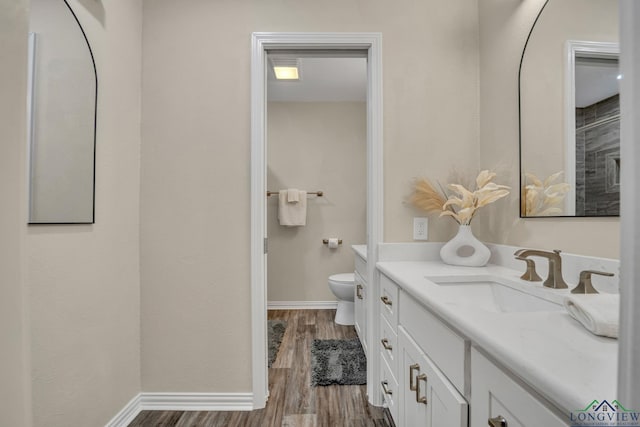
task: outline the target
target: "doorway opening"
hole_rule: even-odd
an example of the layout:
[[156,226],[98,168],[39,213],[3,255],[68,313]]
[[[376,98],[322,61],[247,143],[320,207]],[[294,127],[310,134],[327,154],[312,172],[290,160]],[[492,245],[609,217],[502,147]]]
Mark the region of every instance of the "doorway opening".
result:
[[[366,58],[366,106],[364,110],[366,126],[365,138],[366,142],[365,156],[366,182],[366,217],[365,240],[368,245],[368,268],[373,270],[377,256],[377,245],[382,239],[382,138],[381,35],[376,33],[254,33],[252,47],[252,186],[251,249],[252,287],[251,291],[252,309],[252,372],[254,409],[264,408],[268,395],[267,345],[266,327],[267,323],[268,233],[268,215],[269,203],[266,191],[279,191],[281,188],[268,188],[269,178],[274,185],[293,186],[310,192],[327,191],[320,188],[313,187],[314,183],[289,184],[281,181],[269,171],[267,160],[268,122],[268,93],[270,57],[295,57],[293,62],[302,62],[297,57],[320,60],[355,57]],[[306,162],[313,162],[314,158],[300,157],[305,153],[298,153],[290,162],[297,163],[300,168],[304,169]],[[368,384],[373,384],[377,360],[369,360]],[[327,199],[322,199],[324,204],[334,196],[327,193]],[[308,72],[303,69],[301,75],[303,81]],[[313,204],[308,212],[316,208],[310,197],[309,204]],[[369,334],[378,333],[373,327]],[[321,243],[319,249],[326,250]],[[325,283],[323,289],[329,289]],[[368,311],[373,312],[373,305]],[[351,250],[345,247],[343,251]]]
[[[366,51],[314,51],[270,50],[267,54],[267,192],[267,236],[268,240],[267,269],[267,293],[268,309],[331,309],[336,307],[335,300],[327,284],[327,277],[337,273],[353,272],[354,260],[350,245],[366,243],[366,153],[367,64]],[[279,79],[275,70],[281,70],[280,64],[287,64],[294,74]],[[296,201],[288,202],[283,193],[288,190],[294,192]],[[331,248],[323,240],[335,239],[341,242],[336,248]]]

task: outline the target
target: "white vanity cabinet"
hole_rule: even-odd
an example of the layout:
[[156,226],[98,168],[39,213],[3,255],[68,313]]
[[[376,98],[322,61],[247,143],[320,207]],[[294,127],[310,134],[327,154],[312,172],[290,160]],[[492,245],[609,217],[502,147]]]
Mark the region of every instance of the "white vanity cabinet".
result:
[[[617,392],[616,376],[610,374],[618,360],[618,342],[592,335],[562,309],[562,301],[569,293],[546,288],[540,283],[530,283],[520,279],[522,264],[515,269],[511,267],[512,254],[520,248],[494,245],[491,252],[501,264],[488,264],[484,267],[475,268],[445,264],[438,259],[441,245],[433,244],[411,247],[407,244],[384,244],[379,246],[379,258],[369,294],[370,317],[369,329],[371,354],[372,376],[385,375],[390,387],[394,397],[383,401],[389,406],[397,427],[437,426],[442,427],[568,427],[575,424],[575,412],[594,399],[613,398]],[[598,265],[599,270],[616,271],[619,267],[618,261],[575,256],[565,256],[565,268],[575,272],[591,269]],[[373,384],[372,403],[381,404],[380,384]],[[589,413],[580,415],[591,419],[600,416]],[[611,290],[617,292],[617,285],[613,282]]]
[[363,348],[365,355],[368,355],[367,328],[367,292],[368,288],[367,283],[367,268],[366,261],[356,252],[355,259],[355,270],[354,277],[355,281],[354,296],[354,318],[355,316],[354,326]]
[[565,421],[540,400],[534,396],[474,348],[471,352],[471,382],[472,386],[471,403],[471,427],[489,426],[504,427],[523,427],[527,426],[566,427],[570,425],[569,420]]
[[418,343],[421,348],[446,376],[451,383],[462,393],[467,392],[469,388],[467,371],[468,371],[469,341],[464,338],[451,329],[416,300],[405,292],[401,292],[399,300],[401,309],[399,316],[400,323],[407,333]]
[[566,427],[570,425],[560,411],[533,391],[516,380],[504,369],[488,359],[472,345],[471,341],[438,316],[381,271],[379,302],[380,341],[369,347],[375,349],[378,344],[381,357],[381,392],[397,427],[483,427],[488,425],[498,427]]
[[[458,336],[430,313],[389,278],[381,273],[380,280],[380,346],[383,381],[381,391],[397,426],[418,427],[466,427],[468,423],[468,406],[467,402],[448,377],[455,378],[460,388],[464,390],[465,353],[469,353],[464,339]],[[431,353],[450,371],[445,375],[432,358]]]
[[363,278],[356,269],[355,276],[355,285],[354,308],[354,326],[363,348],[365,354],[368,354],[368,349],[366,337],[367,328],[366,319],[366,307],[367,285]]
[[399,414],[399,405],[400,399],[399,386],[396,374],[392,372],[385,358],[381,358],[380,365],[380,375],[380,391],[383,397],[384,406],[388,408],[391,415],[398,426]]
[[379,297],[380,313],[378,321],[380,325],[380,334],[379,341],[371,346],[372,350],[380,352],[381,377],[381,391],[384,401],[396,423],[399,418],[399,398],[398,389],[399,385],[398,376],[398,349],[397,340],[398,318],[399,287],[387,277],[381,274],[380,279],[380,293]]
[[466,401],[430,359],[424,353],[418,345],[408,334],[400,325],[398,340],[400,359],[399,400],[402,406],[399,422],[400,426],[453,427],[466,427],[468,423],[468,405]]

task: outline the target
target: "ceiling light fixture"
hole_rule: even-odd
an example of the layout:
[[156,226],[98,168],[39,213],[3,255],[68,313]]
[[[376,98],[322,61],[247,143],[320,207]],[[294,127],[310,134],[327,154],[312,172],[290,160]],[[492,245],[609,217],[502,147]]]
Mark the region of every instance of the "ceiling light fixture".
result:
[[298,68],[296,67],[274,66],[273,68],[276,79],[281,80],[299,80]]
[[270,60],[273,71],[275,76],[277,80],[300,80],[300,66],[298,58],[271,57]]

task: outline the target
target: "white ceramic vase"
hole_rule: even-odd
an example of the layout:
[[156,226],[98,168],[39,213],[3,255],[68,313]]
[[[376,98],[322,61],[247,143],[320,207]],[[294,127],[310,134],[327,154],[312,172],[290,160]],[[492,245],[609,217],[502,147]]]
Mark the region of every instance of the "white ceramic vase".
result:
[[477,239],[473,234],[470,225],[460,225],[458,232],[455,237],[448,242],[441,248],[440,255],[443,261],[448,264],[462,266],[480,267],[486,265],[489,260],[491,253],[487,246]]

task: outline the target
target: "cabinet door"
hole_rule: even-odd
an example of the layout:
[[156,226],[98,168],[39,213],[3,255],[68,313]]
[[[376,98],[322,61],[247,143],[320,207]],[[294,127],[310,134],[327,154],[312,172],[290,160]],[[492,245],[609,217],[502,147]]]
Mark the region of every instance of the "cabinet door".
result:
[[400,400],[400,396],[398,392],[398,382],[383,357],[380,362],[380,370],[381,376],[380,391],[382,394],[384,406],[388,408],[394,421],[397,426],[401,426],[404,425],[399,422],[398,407]]
[[366,338],[367,323],[366,322],[366,292],[367,292],[365,283],[360,274],[356,270],[355,275],[355,296],[354,300],[355,320],[355,328],[366,356],[368,354],[368,348]]
[[471,398],[471,427],[482,427],[487,426],[490,419],[495,419],[495,425],[501,425],[498,419],[503,418],[508,427],[536,427],[540,426],[551,427],[565,427],[569,425],[568,420],[564,421],[548,407],[517,383],[504,372],[481,354],[474,348],[471,352],[471,370],[472,374],[471,385],[472,389]]
[[410,427],[467,427],[468,419],[468,404],[442,373],[422,351],[402,327],[398,327],[398,344],[401,352],[399,375],[400,400],[402,404],[400,417],[401,421],[400,425]]
[[468,357],[466,340],[451,329],[416,300],[405,292],[400,292],[399,299],[399,305],[401,309],[399,313],[399,321],[407,333],[421,346],[425,353],[446,376],[451,383],[462,393],[469,389],[468,378],[465,372],[468,368],[465,363]]

